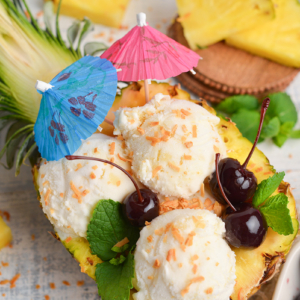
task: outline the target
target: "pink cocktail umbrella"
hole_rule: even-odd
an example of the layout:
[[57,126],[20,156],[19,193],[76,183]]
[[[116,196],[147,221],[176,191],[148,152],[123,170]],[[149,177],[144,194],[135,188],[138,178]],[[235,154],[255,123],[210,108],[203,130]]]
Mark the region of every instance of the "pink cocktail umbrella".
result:
[[122,38],[118,40],[108,49],[100,57],[111,61],[115,68],[121,68],[122,72],[118,72],[118,80],[123,81],[135,81],[144,80],[145,86],[146,101],[149,101],[148,79],[151,84],[151,79],[162,80],[179,75],[184,72],[190,71],[195,74],[193,67],[197,67],[198,61],[201,57],[193,51],[178,43],[157,30],[146,24],[146,15],[140,12],[137,16],[137,21],[138,25],[131,30]]

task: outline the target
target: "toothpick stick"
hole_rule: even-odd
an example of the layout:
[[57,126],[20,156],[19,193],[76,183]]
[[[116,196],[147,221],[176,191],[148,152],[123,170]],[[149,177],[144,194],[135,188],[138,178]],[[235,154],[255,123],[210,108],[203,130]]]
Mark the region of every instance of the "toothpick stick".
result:
[[103,120],[108,124],[112,126],[114,126],[112,121],[106,118]]
[[147,78],[146,80],[145,78],[144,83],[145,95],[146,103],[150,102],[149,101],[149,86]]

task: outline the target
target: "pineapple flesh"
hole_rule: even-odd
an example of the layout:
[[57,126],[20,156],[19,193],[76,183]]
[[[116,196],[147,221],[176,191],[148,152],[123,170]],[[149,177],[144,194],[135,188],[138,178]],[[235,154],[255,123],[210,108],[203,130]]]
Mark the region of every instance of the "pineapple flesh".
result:
[[230,45],[243,49],[252,53],[269,59],[288,66],[299,68],[300,66],[300,2],[297,0],[273,0],[274,4],[276,18],[272,20],[243,31],[235,33],[226,38],[226,42]]
[[227,0],[177,0],[177,3],[179,15],[178,21],[180,21],[184,29],[184,34],[189,44],[192,49],[197,49],[197,47],[205,47],[222,40],[236,33],[256,25],[259,26],[269,21],[274,18],[274,8],[271,0],[243,0],[245,1]]
[[1,249],[9,244],[12,240],[12,235],[11,230],[8,226],[4,221],[0,215],[0,249]]
[[[130,0],[113,0],[115,1],[107,0],[84,0],[86,1],[78,0],[64,0],[61,4],[61,13],[78,19],[82,19],[83,17],[87,17],[96,23],[100,23],[104,25],[119,28],[121,24],[126,8]],[[58,7],[59,0],[52,0],[56,8]]]
[[[233,294],[231,296],[231,300],[245,300],[258,290],[259,286],[264,282],[271,279],[280,266],[289,250],[296,235],[298,230],[298,225],[295,201],[287,183],[283,182],[274,194],[281,192],[285,192],[289,200],[288,207],[290,211],[294,227],[294,233],[288,236],[279,235],[269,227],[266,238],[261,246],[253,250],[232,248],[236,255],[236,283]],[[234,123],[221,119],[218,127],[218,131],[229,149],[228,156],[243,163],[253,144],[241,135]],[[82,271],[95,279],[96,264],[102,261],[96,256],[92,254],[87,240],[83,238],[76,238],[67,243],[65,241],[61,241],[66,248],[79,263]],[[258,183],[272,175],[276,172],[262,152],[256,148],[248,165],[250,170],[254,173],[257,178]],[[123,89],[121,95],[116,97],[114,105],[114,110],[122,106],[126,106],[134,100],[136,101],[135,105],[143,105],[145,102],[144,93],[140,87],[135,84],[131,84],[125,89]],[[181,99],[190,100],[190,95],[176,87],[175,88],[167,84],[156,84],[152,86],[152,93],[164,92],[166,94],[172,94]],[[38,174],[38,168],[34,166],[33,173],[36,190],[38,191],[38,186],[36,185]],[[203,107],[215,115],[214,110],[204,102]]]

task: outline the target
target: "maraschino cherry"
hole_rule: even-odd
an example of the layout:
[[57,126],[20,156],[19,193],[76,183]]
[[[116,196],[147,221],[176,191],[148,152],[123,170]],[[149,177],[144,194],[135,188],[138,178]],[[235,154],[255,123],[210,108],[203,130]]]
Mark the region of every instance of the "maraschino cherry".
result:
[[150,222],[159,215],[159,201],[155,193],[148,189],[139,189],[138,185],[132,176],[128,172],[118,165],[107,160],[92,157],[67,155],[69,156],[64,156],[69,160],[76,160],[80,159],[87,160],[92,160],[101,162],[109,164],[119,169],[123,172],[130,178],[136,189],[136,191],[128,195],[123,202],[123,212],[125,216],[133,226],[141,227],[145,226],[145,221]]
[[[246,167],[254,151],[258,141],[261,131],[265,115],[271,99],[267,98],[262,103],[260,122],[256,138],[252,148],[250,152],[242,166],[238,160],[230,158],[226,158],[220,161],[218,167],[220,175],[220,180],[224,190],[225,194],[231,202],[231,203],[236,204],[243,202],[251,198],[254,194],[256,190],[257,186],[257,180],[254,174],[250,171],[246,169]],[[214,172],[211,178],[209,183],[211,191],[213,195],[219,203],[226,204],[225,200],[220,190],[218,182],[216,176],[216,172]]]
[[220,190],[225,200],[230,206],[227,210],[228,214],[225,219],[225,227],[226,231],[225,236],[227,240],[232,246],[237,247],[255,248],[261,245],[265,238],[267,231],[268,227],[265,220],[259,210],[258,210],[253,207],[248,203],[239,203],[236,209],[228,199],[223,189],[222,185],[220,181],[218,166],[220,154],[218,153],[216,156],[216,175],[220,188]]

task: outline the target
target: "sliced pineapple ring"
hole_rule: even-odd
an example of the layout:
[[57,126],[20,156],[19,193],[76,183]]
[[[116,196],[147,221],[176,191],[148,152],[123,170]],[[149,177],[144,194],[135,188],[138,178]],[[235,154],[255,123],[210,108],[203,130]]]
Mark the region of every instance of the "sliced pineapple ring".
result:
[[234,33],[226,39],[226,43],[245,50],[257,55],[265,57],[285,65],[300,68],[300,2],[297,0],[273,0],[275,9],[276,18],[263,24],[258,24],[253,28],[240,32]]
[[274,16],[274,12],[273,5],[271,0],[245,0],[241,1],[231,0],[177,0],[178,11],[180,18],[178,19],[181,23],[184,29],[184,34],[189,44],[192,49],[197,49],[197,46],[204,47],[222,40],[233,34],[252,27],[256,25],[259,26],[271,20]]

